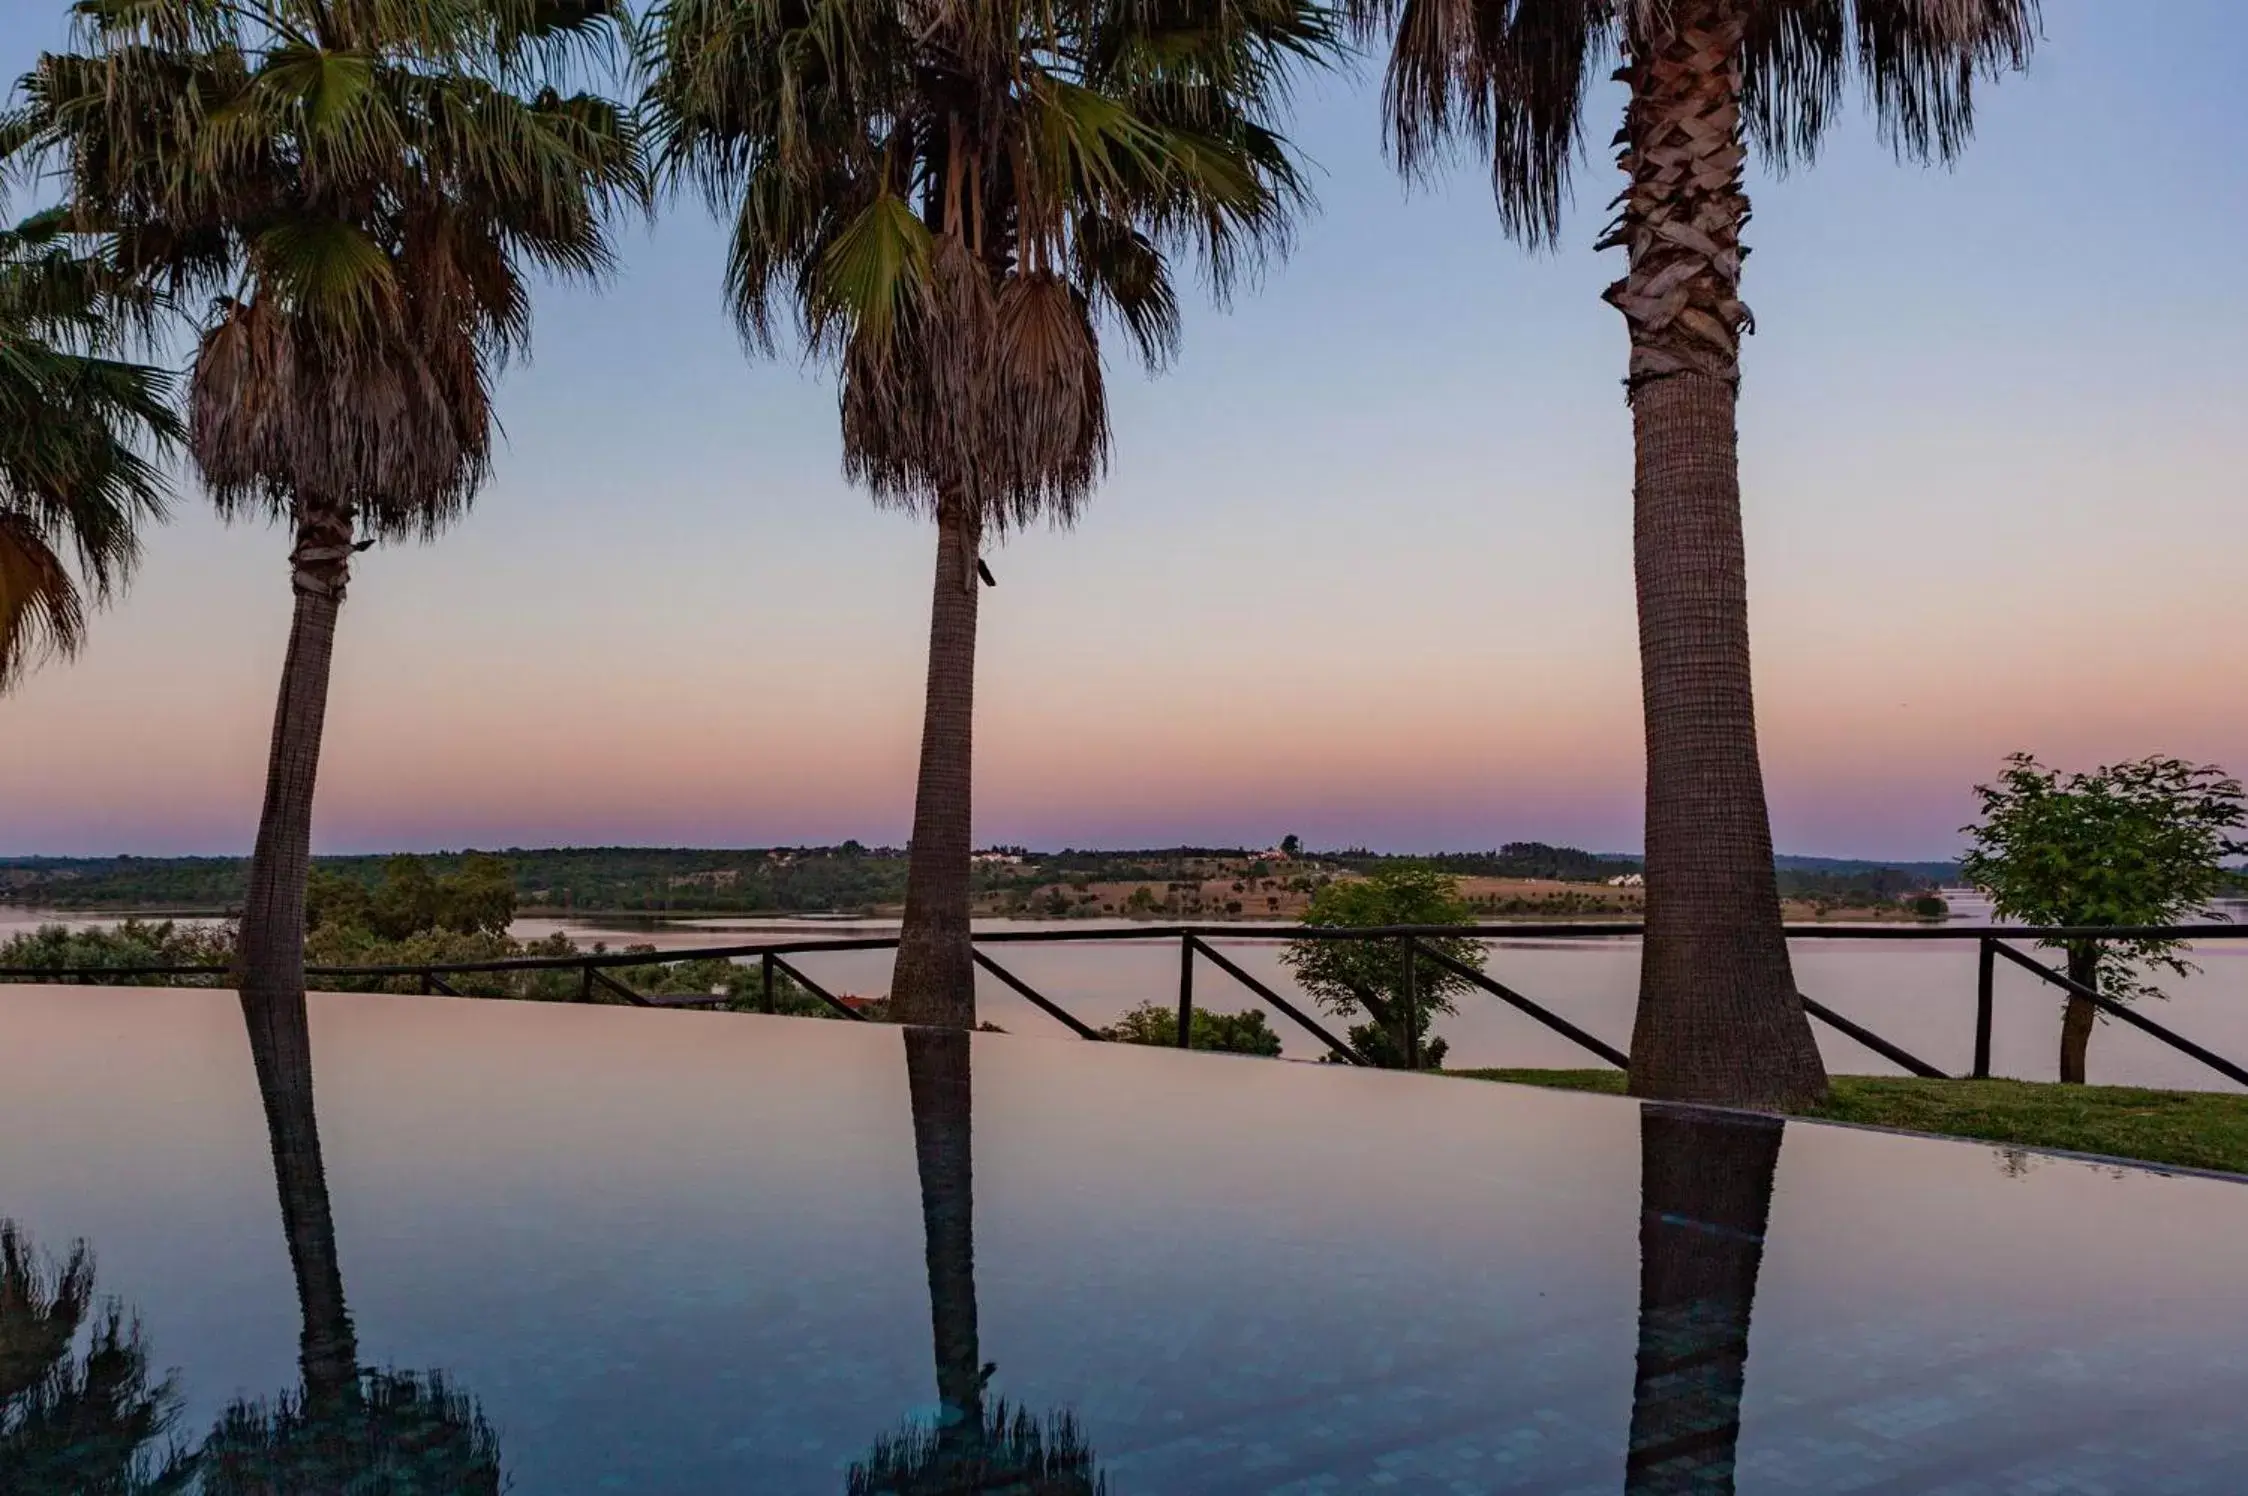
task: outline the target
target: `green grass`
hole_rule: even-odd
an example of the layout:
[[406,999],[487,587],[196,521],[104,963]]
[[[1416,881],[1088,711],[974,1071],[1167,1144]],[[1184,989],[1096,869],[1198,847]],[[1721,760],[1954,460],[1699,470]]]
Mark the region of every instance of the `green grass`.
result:
[[[2062,1149],[2174,1165],[2248,1173],[2248,1096],[2107,1086],[2069,1086],[2008,1080],[1934,1080],[1898,1077],[1835,1076],[1829,1101],[1800,1115],[1823,1119],[1903,1128],[1998,1143]],[[1623,1073],[1613,1070],[1480,1069],[1446,1072],[1472,1078],[1614,1094],[1623,1093]]]

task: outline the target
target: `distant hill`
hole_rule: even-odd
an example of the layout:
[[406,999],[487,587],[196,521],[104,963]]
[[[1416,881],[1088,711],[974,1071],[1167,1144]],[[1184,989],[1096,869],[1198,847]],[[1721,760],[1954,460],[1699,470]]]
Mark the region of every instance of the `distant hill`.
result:
[[[722,849],[620,847],[505,849],[524,908],[660,912],[771,913],[857,912],[899,904],[904,897],[905,851],[848,842],[839,847]],[[55,908],[226,911],[239,909],[247,883],[247,859],[227,857],[0,858],[0,902]],[[1063,883],[1208,877],[1211,863],[1244,862],[1269,877],[1282,871],[1255,848],[1178,848],[1127,851],[1007,849],[978,861],[975,876],[979,892],[1028,891]],[[1434,854],[1412,858],[1458,876],[1599,882],[1640,869],[1638,859],[1536,842],[1516,842],[1482,852]],[[1957,877],[1955,864],[1783,857],[1776,859],[1784,891],[1794,894],[1859,892],[1889,896]],[[1358,849],[1303,852],[1296,869],[1365,872],[1397,856]],[[373,885],[391,854],[315,858],[322,868]],[[435,876],[456,872],[464,852],[418,854]]]

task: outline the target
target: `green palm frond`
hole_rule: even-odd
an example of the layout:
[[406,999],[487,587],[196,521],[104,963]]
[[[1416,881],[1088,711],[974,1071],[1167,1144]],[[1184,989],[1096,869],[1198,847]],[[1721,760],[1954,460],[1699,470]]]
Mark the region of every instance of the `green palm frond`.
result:
[[72,230],[68,210],[49,209],[0,234],[0,690],[7,689],[43,658],[74,653],[84,644],[89,610],[111,598],[133,570],[143,527],[164,517],[164,492],[156,459],[181,433],[171,406],[171,380],[164,372],[107,355],[129,339],[142,308],[121,284],[111,257]]
[[808,326],[816,343],[844,334],[862,340],[877,358],[886,352],[901,316],[920,304],[929,293],[932,247],[931,233],[901,198],[884,190],[840,228],[822,251],[808,283]]
[[[1441,165],[1459,148],[1487,153],[1500,217],[1508,231],[1533,244],[1549,244],[1557,232],[1582,142],[1584,102],[1648,0],[1351,0],[1345,17],[1358,39],[1390,43],[1383,104],[1387,140],[1401,167],[1413,174]],[[1752,141],[1778,169],[1811,158],[1840,109],[1848,81],[1857,78],[1882,134],[1902,156],[1920,160],[1950,160],[1964,148],[1973,128],[1975,85],[2024,65],[2039,31],[2039,0],[1754,0],[1743,5],[1747,23],[1742,49],[1745,124]]]
[[206,307],[189,392],[188,450],[221,511],[284,512],[308,498],[358,512],[364,534],[428,536],[463,509],[488,474],[493,436],[490,391],[497,369],[529,347],[528,274],[595,281],[612,270],[614,223],[650,196],[636,118],[605,98],[556,86],[622,28],[621,7],[605,0],[94,0],[80,9],[80,51],[44,57],[22,88],[26,121],[9,127],[65,170],[77,209],[115,236],[119,269],[183,307]]
[[1109,435],[1099,333],[1116,323],[1152,368],[1175,352],[1179,327],[1172,261],[1193,260],[1221,299],[1244,272],[1280,252],[1309,197],[1274,118],[1297,71],[1332,59],[1341,44],[1333,17],[1312,0],[979,0],[931,9],[883,0],[658,0],[634,34],[653,152],[666,185],[698,187],[733,224],[725,293],[748,342],[771,352],[778,324],[791,313],[812,351],[838,365],[846,473],[884,502],[931,510],[946,493],[972,504],[986,529],[1073,517],[1105,467]]

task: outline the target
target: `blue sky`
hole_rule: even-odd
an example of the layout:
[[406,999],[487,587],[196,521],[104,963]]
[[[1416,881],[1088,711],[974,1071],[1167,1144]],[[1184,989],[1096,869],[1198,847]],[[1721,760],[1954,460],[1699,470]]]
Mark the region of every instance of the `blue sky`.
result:
[[[1621,258],[1591,251],[1615,173],[1596,151],[1559,250],[1533,258],[1502,239],[1475,162],[1410,192],[1384,164],[1369,71],[1307,83],[1294,126],[1321,201],[1293,256],[1226,312],[1195,308],[1178,366],[1158,382],[1113,356],[1113,475],[1074,532],[1023,535],[993,557],[978,681],[978,837],[1043,845],[1271,840],[1436,849],[1527,838],[1635,848],[1641,771],[1629,559],[1629,435],[1621,322],[1598,298]],[[1900,166],[1854,116],[1812,170],[1754,181],[1742,451],[1760,706],[1777,841],[1794,852],[1913,857],[1952,852],[1976,782],[2018,747],[2070,766],[2161,750],[2248,769],[2238,537],[2248,512],[2248,287],[2237,272],[2248,231],[2248,124],[2237,103],[2248,9],[2226,0],[2145,4],[2051,0],[2033,69],[1985,93],[1977,142],[1954,169]],[[832,388],[814,369],[746,360],[718,300],[722,239],[697,201],[626,232],[623,272],[606,291],[542,294],[535,359],[502,385],[506,451],[473,516],[439,543],[364,557],[342,625],[317,837],[323,850],[602,841],[744,844],[903,839],[909,815],[933,537],[841,481]],[[185,491],[129,599],[98,621],[91,652],[0,702],[0,852],[241,851],[251,840],[289,596],[279,531],[221,526]],[[65,31],[57,5],[0,8],[0,63],[17,71]],[[1588,135],[1604,142],[1617,101],[1602,97]]]

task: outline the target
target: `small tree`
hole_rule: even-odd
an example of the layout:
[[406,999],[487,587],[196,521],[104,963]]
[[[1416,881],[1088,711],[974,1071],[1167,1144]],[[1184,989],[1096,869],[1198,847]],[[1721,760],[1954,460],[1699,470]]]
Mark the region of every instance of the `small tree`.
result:
[[[1427,1036],[1433,1015],[1457,1011],[1453,996],[1471,985],[1462,975],[1424,958],[1410,958],[1402,941],[1315,939],[1295,942],[1281,957],[1302,987],[1328,1012],[1347,1017],[1365,1013],[1371,1021],[1349,1029],[1351,1044],[1366,1058],[1386,1068],[1412,1068],[1415,1057],[1428,1068],[1440,1068],[1447,1044]],[[1361,927],[1463,924],[1472,918],[1453,878],[1428,867],[1402,863],[1381,865],[1368,878],[1327,883],[1313,897],[1303,919],[1307,925]],[[1482,943],[1468,938],[1431,938],[1421,944],[1479,971],[1485,961]]]
[[[1977,786],[1982,823],[1962,829],[1973,845],[1960,864],[1966,881],[1989,895],[1999,916],[2049,926],[2160,926],[2199,912],[2228,882],[2222,859],[2248,851],[2233,835],[2248,819],[2241,784],[2217,768],[2157,755],[2065,776],[2025,754],[2014,754],[1995,784]],[[2183,976],[2197,971],[2171,939],[2041,941],[2065,952],[2069,977],[2110,997],[2165,996],[2143,974],[2157,969]],[[2066,1000],[2060,1050],[2060,1080],[2084,1083],[2088,1044],[2097,1014],[2093,1004],[2073,994]]]
[[1301,839],[1295,834],[1291,833],[1283,836],[1278,849],[1291,858],[1301,854]]

